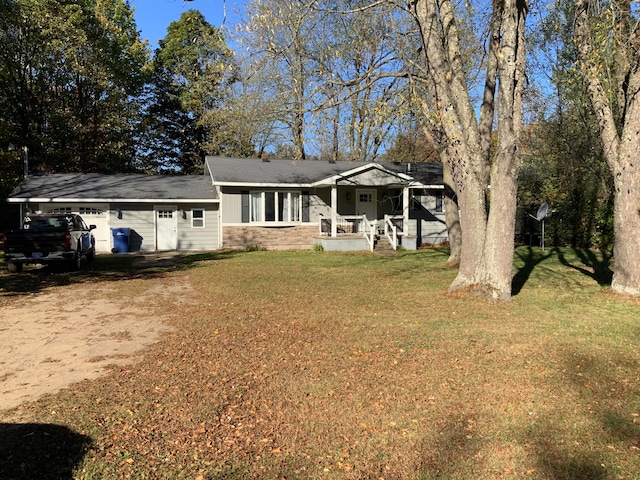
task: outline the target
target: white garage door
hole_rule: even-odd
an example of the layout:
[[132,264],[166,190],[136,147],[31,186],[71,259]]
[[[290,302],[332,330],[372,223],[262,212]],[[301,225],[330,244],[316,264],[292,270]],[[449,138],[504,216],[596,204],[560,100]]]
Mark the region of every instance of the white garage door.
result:
[[108,204],[96,204],[86,205],[70,204],[68,205],[62,205],[46,209],[50,213],[72,213],[79,214],[88,225],[96,225],[96,229],[93,232],[96,242],[96,252],[109,252],[111,249],[111,234],[109,226]]

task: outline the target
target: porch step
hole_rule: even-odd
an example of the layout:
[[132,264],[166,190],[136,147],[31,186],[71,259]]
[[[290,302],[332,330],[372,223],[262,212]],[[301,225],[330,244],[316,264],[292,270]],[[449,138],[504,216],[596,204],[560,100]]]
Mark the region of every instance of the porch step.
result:
[[377,237],[376,242],[374,248],[374,252],[380,255],[393,255],[397,252],[394,250],[386,237]]

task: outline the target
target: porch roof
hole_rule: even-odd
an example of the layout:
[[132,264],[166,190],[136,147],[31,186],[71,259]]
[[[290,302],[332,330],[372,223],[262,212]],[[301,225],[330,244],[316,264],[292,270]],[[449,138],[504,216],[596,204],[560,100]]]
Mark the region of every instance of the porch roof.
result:
[[335,162],[304,160],[268,160],[219,157],[206,157],[206,167],[211,176],[214,185],[223,186],[266,187],[319,187],[324,186],[358,184],[357,177],[372,172],[380,173],[375,180],[369,175],[368,181],[378,181],[380,185],[442,186],[442,165],[438,163],[374,162],[349,162],[345,161]]

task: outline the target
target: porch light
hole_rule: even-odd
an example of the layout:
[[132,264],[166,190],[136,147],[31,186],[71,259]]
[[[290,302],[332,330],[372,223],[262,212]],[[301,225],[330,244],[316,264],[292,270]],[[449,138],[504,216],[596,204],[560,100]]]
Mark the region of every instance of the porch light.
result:
[[122,219],[123,217],[123,213],[121,209],[116,209],[115,212],[116,210],[116,215],[118,219]]

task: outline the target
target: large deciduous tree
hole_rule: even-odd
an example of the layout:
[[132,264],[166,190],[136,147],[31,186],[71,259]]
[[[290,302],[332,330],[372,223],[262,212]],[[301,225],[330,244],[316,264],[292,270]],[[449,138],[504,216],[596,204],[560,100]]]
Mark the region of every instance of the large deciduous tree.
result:
[[244,64],[244,83],[266,108],[258,117],[263,137],[266,132],[271,136],[271,144],[283,145],[282,151],[288,151],[296,158],[308,158],[311,153],[326,159],[374,161],[381,156],[396,130],[398,117],[402,115],[405,102],[401,92],[406,79],[396,73],[401,69],[393,40],[395,33],[391,20],[393,8],[388,3],[369,8],[359,8],[356,1],[325,2],[286,0],[255,0],[248,5],[248,18],[238,36],[238,41],[244,48],[247,60]]
[[[449,160],[457,193],[462,227],[462,244],[459,273],[450,288],[454,290],[473,286],[490,298],[508,300],[511,296],[512,263],[513,259],[517,181],[517,159],[522,120],[522,96],[525,68],[525,21],[529,10],[526,0],[496,0],[491,3],[491,15],[486,39],[487,53],[482,101],[478,110],[474,105],[462,54],[461,42],[463,22],[455,3],[447,0],[418,0],[407,5],[419,29],[424,57],[424,81],[430,96],[423,102],[425,117],[438,116],[434,121]],[[496,139],[492,149],[492,137],[495,133]]]
[[[575,37],[583,78],[598,122],[605,158],[613,176],[614,190],[614,256],[615,264],[612,285],[613,292],[636,296],[640,295],[640,194],[640,162],[637,155],[640,150],[640,31],[638,25],[637,3],[630,0],[616,0],[597,2],[585,0],[575,0]],[[633,12],[634,2],[637,8]]]
[[0,0],[0,119],[0,143],[28,147],[31,171],[115,171],[132,170],[135,153],[134,132],[137,123],[138,107],[135,101],[145,82],[144,67],[148,59],[148,48],[140,40],[133,18],[133,12],[126,0],[85,0],[78,2],[54,0]]
[[245,81],[256,81],[260,83],[260,95],[265,99],[269,98],[274,99],[265,104],[275,109],[270,117],[276,119],[276,123],[286,126],[287,135],[294,147],[293,157],[304,160],[308,154],[306,147],[307,120],[311,93],[311,79],[314,75],[315,67],[311,60],[309,45],[315,34],[314,29],[316,20],[312,12],[301,3],[285,0],[255,0],[248,5],[249,18],[239,38],[240,42],[250,53],[245,69]]

